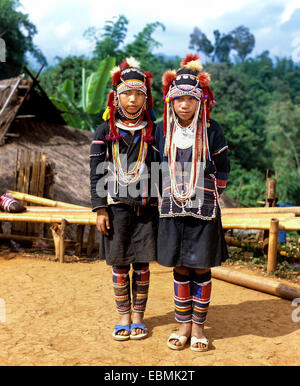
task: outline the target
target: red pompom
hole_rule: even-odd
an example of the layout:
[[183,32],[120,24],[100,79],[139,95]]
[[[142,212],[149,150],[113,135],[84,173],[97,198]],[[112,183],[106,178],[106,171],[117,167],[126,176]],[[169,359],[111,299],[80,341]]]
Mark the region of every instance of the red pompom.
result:
[[130,66],[126,60],[123,60],[120,65],[120,68],[123,69],[129,67],[130,67]]
[[183,67],[188,63],[192,61],[200,60],[200,57],[196,54],[187,54],[185,58],[183,59],[182,59],[181,63],[181,67]]
[[200,84],[201,88],[207,87],[210,83],[211,80],[210,75],[210,74],[206,72],[202,72],[200,73],[199,73],[198,77]]

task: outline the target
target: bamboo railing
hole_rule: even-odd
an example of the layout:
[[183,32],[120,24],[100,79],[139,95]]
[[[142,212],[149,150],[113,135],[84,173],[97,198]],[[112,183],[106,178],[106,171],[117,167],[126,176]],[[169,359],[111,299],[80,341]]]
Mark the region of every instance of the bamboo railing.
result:
[[[76,224],[80,228],[76,235],[79,236],[79,246],[77,250],[81,251],[83,242],[83,229],[84,225],[90,225],[89,242],[94,243],[94,229],[92,229],[96,224],[96,214],[92,212],[90,208],[44,198],[10,190],[6,192],[6,193],[16,199],[22,201],[35,204],[41,206],[25,206],[27,211],[20,213],[14,213],[0,212],[0,221],[39,223],[49,223],[55,247],[55,251],[56,257],[60,262],[64,262],[65,244],[65,232],[68,224]],[[88,245],[87,249],[91,250],[91,246]]]

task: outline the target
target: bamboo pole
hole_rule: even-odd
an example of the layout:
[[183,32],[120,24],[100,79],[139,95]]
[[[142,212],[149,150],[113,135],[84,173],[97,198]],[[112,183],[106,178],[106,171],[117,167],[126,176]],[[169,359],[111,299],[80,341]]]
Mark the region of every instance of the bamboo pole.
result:
[[[264,219],[253,219],[241,218],[223,217],[222,222],[223,229],[250,229],[265,230],[269,230],[270,224],[268,218]],[[293,230],[297,231],[300,230],[300,218],[291,219],[287,218],[288,219],[281,219],[279,225],[278,230],[289,231]]]
[[78,207],[80,208],[74,207],[75,208],[61,207],[56,207],[36,206],[25,206],[27,214],[28,213],[89,213],[87,214],[92,213],[90,208],[84,208]]
[[221,208],[221,211],[222,215],[229,214],[238,214],[245,213],[243,214],[256,213],[295,213],[296,216],[300,216],[300,206],[295,206],[293,207],[261,207],[241,208]]
[[[229,218],[225,217],[227,218],[222,218],[222,225],[224,229],[248,229],[265,230],[269,230],[270,224],[270,223],[268,218],[264,219],[258,219],[236,218]],[[285,220],[287,221],[281,221],[279,225],[279,230],[287,230],[286,225],[289,220]],[[300,229],[300,220],[298,223],[294,223],[290,224],[291,228],[290,230]]]
[[280,297],[292,300],[296,298],[300,298],[300,287],[280,283],[270,278],[258,277],[235,271],[231,269],[222,267],[211,267],[212,277],[221,280],[234,284],[238,285],[266,293]]
[[81,206],[79,205],[71,204],[59,201],[56,201],[49,199],[32,195],[26,194],[19,192],[8,190],[6,193],[14,198],[18,200],[21,200],[36,204],[41,205],[52,207],[81,208],[90,209],[87,207]]
[[276,270],[277,260],[278,239],[278,231],[279,223],[278,219],[273,218],[275,219],[271,219],[270,224],[268,250],[267,272],[267,273],[271,273],[275,271]]
[[48,213],[43,214],[35,213],[28,213],[24,212],[20,213],[12,213],[0,212],[0,221],[28,222],[45,223],[61,223],[64,218],[71,224],[86,225],[96,225],[96,214],[94,213],[87,214],[87,213],[82,214],[82,213]]
[[270,219],[276,216],[276,218],[289,219],[297,219],[297,218],[294,213],[276,213],[272,212],[268,213],[253,213],[249,212],[251,213],[246,213],[222,214],[222,219],[225,218],[230,219],[228,218],[237,219],[239,218],[244,219]]

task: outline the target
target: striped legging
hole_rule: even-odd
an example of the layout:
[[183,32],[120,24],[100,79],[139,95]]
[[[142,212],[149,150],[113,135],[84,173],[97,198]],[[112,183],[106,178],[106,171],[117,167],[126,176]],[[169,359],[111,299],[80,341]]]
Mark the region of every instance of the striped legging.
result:
[[210,301],[211,289],[211,272],[209,271],[202,274],[197,274],[193,271],[189,276],[181,274],[174,270],[174,292],[175,314],[175,319],[179,322],[192,322],[198,324],[204,324],[206,320],[208,310]]
[[129,273],[130,269],[130,265],[122,266],[113,266],[113,286],[115,297],[116,309],[119,314],[123,314],[131,312],[131,292],[132,292],[132,298],[133,312],[138,312],[142,313],[145,312],[148,295],[150,272],[148,263],[133,263],[132,281],[132,291],[130,289],[130,278]]

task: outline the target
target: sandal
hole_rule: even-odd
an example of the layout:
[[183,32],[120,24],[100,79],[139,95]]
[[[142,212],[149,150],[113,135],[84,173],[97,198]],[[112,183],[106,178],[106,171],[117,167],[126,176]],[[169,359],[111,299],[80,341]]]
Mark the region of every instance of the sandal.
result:
[[[197,338],[194,336],[192,337],[191,338],[191,345],[190,347],[192,351],[194,351],[203,352],[208,351],[208,347],[209,343],[208,339],[205,337],[201,338]],[[193,347],[193,345],[198,344],[196,343],[200,343],[205,347]]]
[[[134,340],[138,340],[143,339],[148,336],[148,331],[146,326],[147,325],[143,324],[132,323],[131,326],[130,335],[130,339]],[[136,334],[137,335],[132,335],[132,331],[135,329],[139,329],[144,330],[144,333]]]
[[[183,350],[185,347],[186,343],[188,339],[188,337],[184,336],[180,336],[176,333],[172,333],[169,337],[167,343],[168,347],[174,350]],[[182,344],[180,345],[176,345],[171,343],[170,341],[175,339],[177,340]]]
[[116,334],[120,331],[125,330],[129,332],[130,333],[130,326],[128,325],[115,325],[113,334],[112,334],[114,339],[118,341],[122,341],[129,340],[130,338],[130,334],[127,335],[122,335]]

